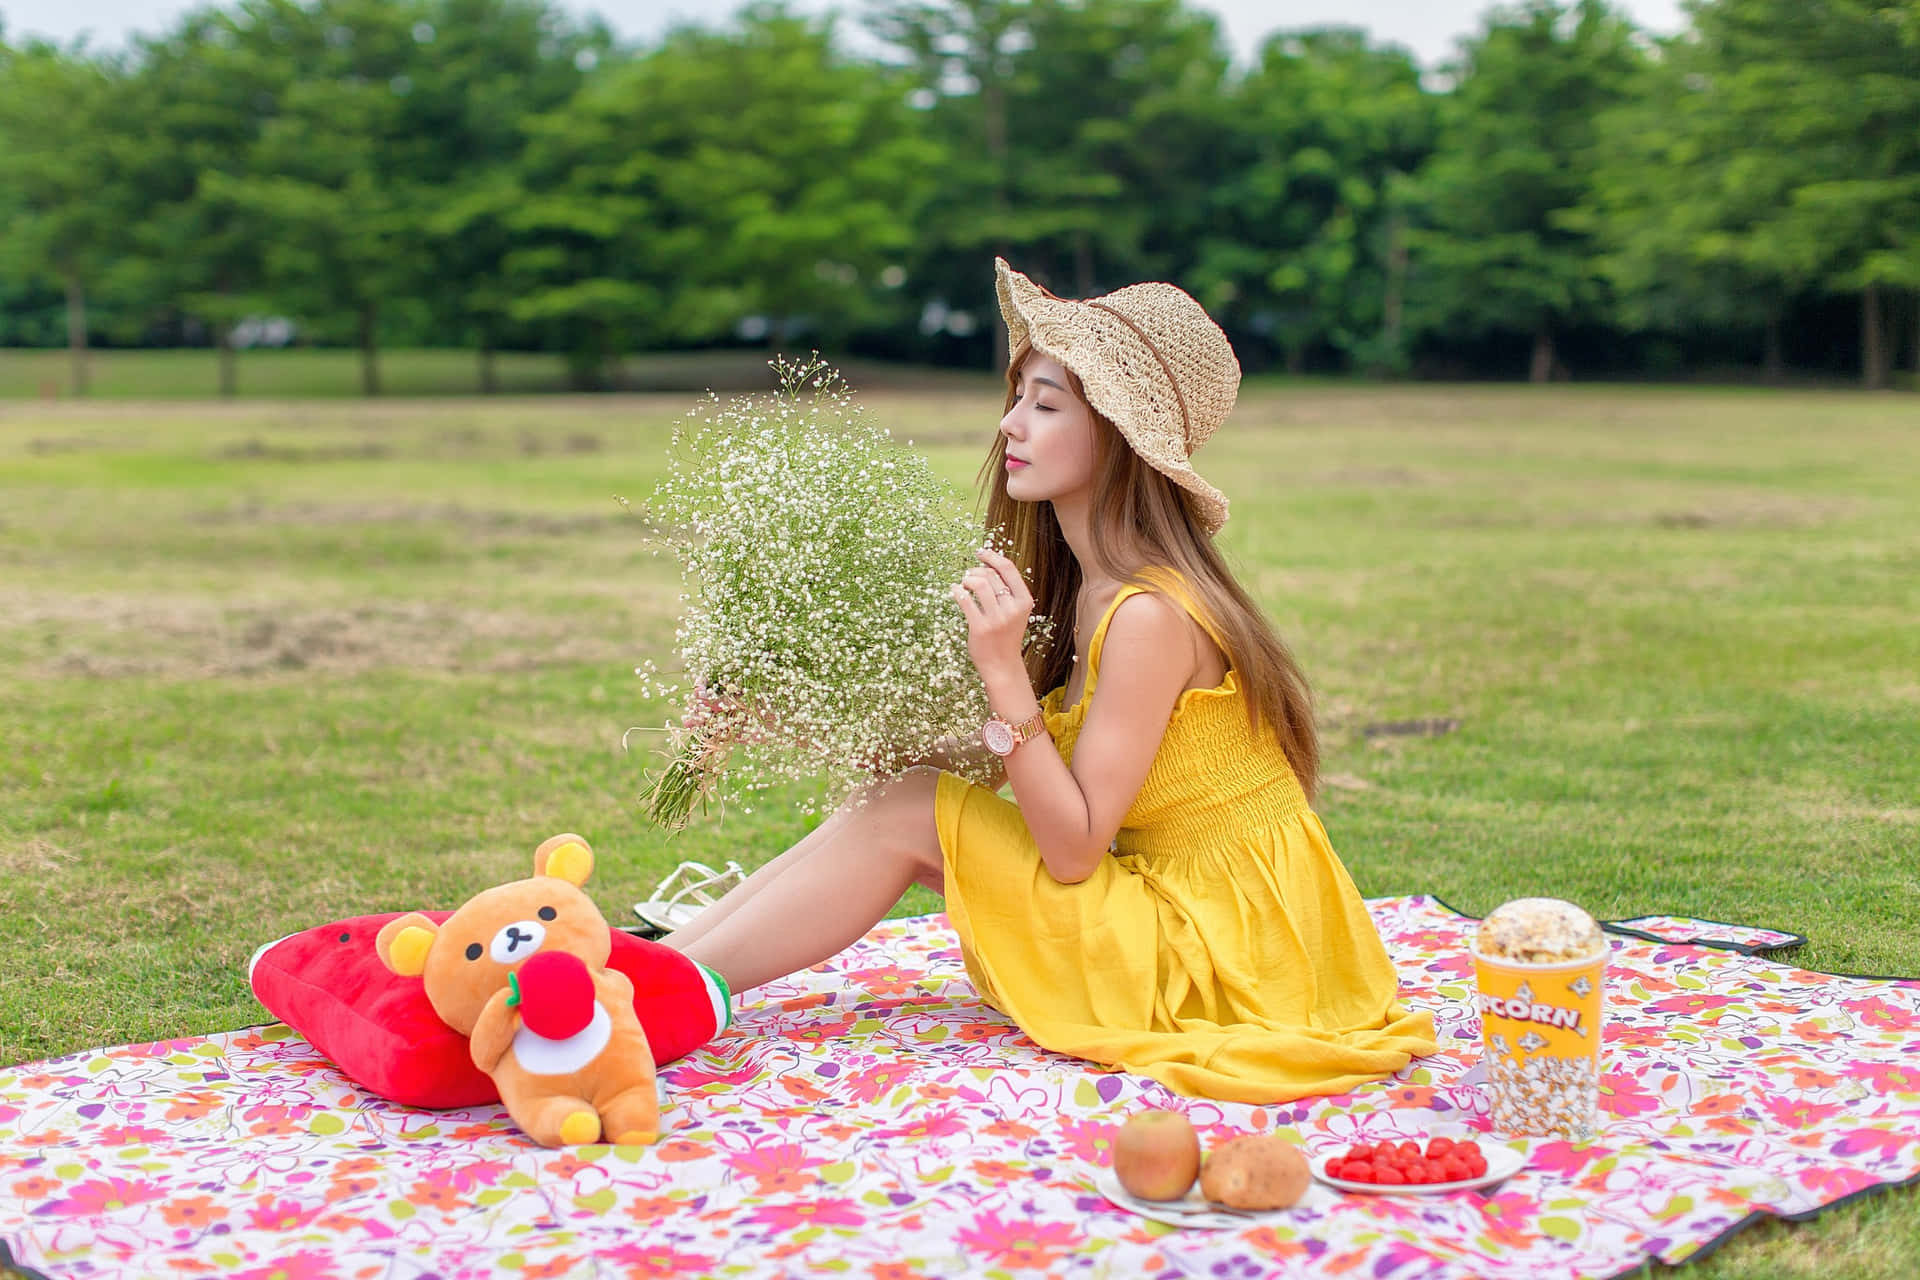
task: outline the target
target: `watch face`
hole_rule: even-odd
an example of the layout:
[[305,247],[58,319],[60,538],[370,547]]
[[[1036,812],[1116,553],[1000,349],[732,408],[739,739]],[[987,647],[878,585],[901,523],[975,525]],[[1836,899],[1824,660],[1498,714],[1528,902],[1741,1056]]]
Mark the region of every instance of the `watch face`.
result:
[[1004,756],[1010,754],[1016,744],[1011,726],[998,718],[989,720],[982,726],[981,737],[988,749],[997,755]]

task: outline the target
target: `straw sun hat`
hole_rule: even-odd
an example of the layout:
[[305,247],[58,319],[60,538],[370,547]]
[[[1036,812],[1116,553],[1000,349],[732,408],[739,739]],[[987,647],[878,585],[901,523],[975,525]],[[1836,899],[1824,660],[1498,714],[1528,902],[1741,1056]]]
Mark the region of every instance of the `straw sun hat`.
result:
[[1209,534],[1217,533],[1228,517],[1228,499],[1193,470],[1189,459],[1220,427],[1234,405],[1242,372],[1226,336],[1191,296],[1171,283],[1140,283],[1085,301],[1059,298],[996,257],[997,294],[1008,333],[1010,357],[1024,342],[1076,374],[1092,407],[1113,423],[1143,460],[1191,494],[1197,516]]

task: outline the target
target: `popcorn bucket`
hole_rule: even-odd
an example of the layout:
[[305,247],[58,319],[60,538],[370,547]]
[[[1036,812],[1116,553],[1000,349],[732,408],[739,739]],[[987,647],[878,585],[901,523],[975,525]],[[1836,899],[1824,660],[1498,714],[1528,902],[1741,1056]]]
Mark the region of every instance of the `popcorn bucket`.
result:
[[1526,899],[1507,904],[1488,916],[1473,947],[1489,1100],[1495,1130],[1504,1136],[1545,1136],[1578,1139],[1594,1136],[1599,1126],[1599,1084],[1607,944],[1593,919],[1573,904],[1547,899]]

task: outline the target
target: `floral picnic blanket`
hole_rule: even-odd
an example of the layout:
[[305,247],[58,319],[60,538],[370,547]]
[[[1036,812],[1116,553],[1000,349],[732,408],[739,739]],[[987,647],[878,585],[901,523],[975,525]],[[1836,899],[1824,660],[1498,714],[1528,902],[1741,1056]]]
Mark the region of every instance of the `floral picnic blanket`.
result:
[[[1838,977],[1798,970],[1751,953],[1770,936],[1666,917],[1613,939],[1605,1049],[1605,1132],[1593,1142],[1534,1141],[1522,1172],[1490,1190],[1435,1196],[1335,1195],[1228,1230],[1171,1229],[1114,1206],[1094,1189],[1117,1120],[1145,1105],[1184,1107],[1208,1142],[1235,1130],[1278,1129],[1320,1155],[1359,1140],[1485,1130],[1467,943],[1472,922],[1429,897],[1371,902],[1411,1003],[1434,1012],[1444,1048],[1398,1076],[1345,1095],[1267,1108],[1178,1098],[1151,1080],[1103,1071],[1040,1050],[975,998],[943,916],[888,922],[828,964],[757,990],[730,1033],[662,1073],[670,1130],[657,1146],[541,1150],[518,1135],[499,1107],[425,1113],[364,1095],[284,1026],[91,1052],[0,1072],[0,1242],[16,1265],[50,1277],[581,1277],[843,1275],[869,1280],[943,1276],[1133,1276],[1602,1277],[1694,1257],[1759,1214],[1797,1217],[1920,1174],[1920,982]],[[1719,948],[1657,940],[1684,934],[1725,940]]]

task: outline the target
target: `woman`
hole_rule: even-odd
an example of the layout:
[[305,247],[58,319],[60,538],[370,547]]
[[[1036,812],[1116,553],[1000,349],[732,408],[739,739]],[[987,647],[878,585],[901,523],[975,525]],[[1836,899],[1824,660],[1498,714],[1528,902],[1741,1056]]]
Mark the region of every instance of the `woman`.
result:
[[[1009,400],[990,454],[989,521],[1011,542],[1011,558],[988,550],[953,590],[993,712],[981,735],[1014,799],[932,767],[914,770],[842,810],[666,941],[744,990],[829,957],[865,934],[914,882],[943,893],[975,988],[1043,1047],[1152,1076],[1183,1093],[1259,1103],[1345,1090],[1434,1050],[1432,1021],[1397,1004],[1395,973],[1360,898],[1309,805],[1318,755],[1304,679],[1212,544],[1229,504],[1191,468],[1191,456],[1226,419],[1241,375],[1227,338],[1183,290],[1150,282],[1085,301],[1061,300],[996,260],[998,295],[1010,343]],[[1054,642],[1022,646],[1035,607],[1055,622]]]

